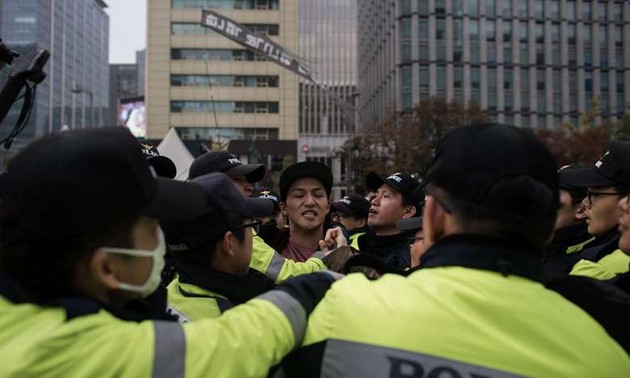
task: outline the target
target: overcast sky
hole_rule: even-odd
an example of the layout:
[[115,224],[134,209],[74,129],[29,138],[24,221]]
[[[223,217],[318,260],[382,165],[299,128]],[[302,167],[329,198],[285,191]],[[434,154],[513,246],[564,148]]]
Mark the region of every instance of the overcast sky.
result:
[[146,48],[146,13],[147,11],[146,0],[104,0],[108,5],[106,11],[109,15],[110,29],[109,44],[109,63],[135,63],[135,51]]

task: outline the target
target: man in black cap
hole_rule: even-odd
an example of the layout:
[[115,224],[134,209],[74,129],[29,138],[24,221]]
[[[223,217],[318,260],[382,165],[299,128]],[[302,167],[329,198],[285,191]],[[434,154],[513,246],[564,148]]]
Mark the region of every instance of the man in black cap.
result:
[[559,193],[560,205],[554,228],[554,238],[545,248],[545,255],[544,259],[546,279],[551,279],[557,276],[567,275],[575,263],[579,260],[581,251],[595,239],[587,231],[585,208],[586,187],[580,186],[580,175],[591,168],[568,165],[558,170],[559,178]]
[[263,241],[275,250],[282,250],[288,241],[289,236],[287,220],[285,218],[280,209],[280,195],[272,190],[266,188],[262,188],[254,191],[254,197],[271,200],[274,205],[274,211],[268,216],[260,218],[261,222],[262,222],[256,233]]
[[366,178],[366,187],[377,194],[371,202],[367,224],[369,228],[368,232],[358,238],[359,251],[377,258],[395,269],[403,270],[411,267],[411,259],[409,238],[415,236],[413,231],[401,232],[397,227],[397,220],[408,218],[420,215],[420,210],[424,195],[419,182],[408,174],[404,173],[396,173],[384,178],[371,171]]
[[579,182],[581,186],[587,187],[587,199],[586,214],[589,234],[596,238],[587,248],[583,249],[580,255],[581,260],[571,269],[571,274],[606,280],[614,278],[618,274],[628,272],[630,260],[618,247],[620,234],[618,228],[618,221],[621,215],[618,205],[619,200],[627,194],[630,183],[628,176],[630,167],[622,164],[625,154],[630,153],[630,142],[612,141],[608,151],[589,169],[579,173]]
[[343,226],[347,232],[349,237],[348,241],[350,246],[358,249],[358,238],[366,232],[368,231],[367,222],[370,206],[370,202],[363,196],[359,194],[351,194],[353,195],[346,196],[331,205],[331,209],[333,212],[332,220],[337,223]]
[[288,218],[290,230],[288,243],[282,250],[282,256],[300,262],[308,260],[319,248],[319,241],[324,239],[324,224],[326,216],[330,209],[330,197],[333,181],[333,177],[330,168],[321,163],[313,161],[304,161],[289,166],[281,175],[279,184],[281,196],[281,209]]
[[531,132],[506,125],[487,124],[455,128],[441,142],[426,178],[426,193],[423,217],[423,235],[431,246],[421,258],[421,267],[407,276],[387,274],[375,282],[354,273],[335,284],[311,315],[307,332],[301,346],[284,365],[285,376],[396,377],[492,377],[525,376],[546,377],[593,376],[625,376],[630,369],[630,359],[620,346],[587,314],[568,301],[541,285],[543,249],[553,230],[558,204],[558,181],[555,161],[547,148]]
[[173,264],[178,276],[168,285],[168,301],[169,313],[176,316],[182,322],[218,317],[226,310],[245,302],[275,287],[274,282],[259,272],[249,268],[252,254],[252,228],[261,223],[254,218],[262,218],[270,215],[274,208],[272,200],[245,197],[237,190],[228,177],[222,173],[212,173],[190,180],[203,188],[207,196],[209,213],[201,217],[178,222],[167,222],[163,223],[167,246],[172,253]]
[[165,156],[161,156],[157,148],[153,145],[145,141],[139,141],[143,155],[144,155],[148,162],[150,167],[152,167],[156,174],[158,176],[172,179],[176,177],[177,173],[176,167],[172,160]]
[[266,171],[265,165],[259,164],[243,164],[238,157],[231,153],[226,151],[211,151],[203,154],[195,159],[191,165],[189,171],[189,180],[213,172],[220,172],[224,173],[230,177],[234,183],[245,196],[251,196],[253,192],[253,183],[259,182],[264,178]]
[[326,272],[302,277],[234,309],[220,320],[208,319],[180,326],[177,322],[155,321],[126,321],[117,317],[116,307],[123,302],[149,295],[159,284],[167,245],[157,220],[178,221],[204,216],[208,212],[206,195],[199,185],[154,177],[134,138],[127,129],[114,127],[63,132],[46,136],[33,142],[12,159],[5,176],[0,205],[0,324],[1,376],[122,376],[145,377],[160,375],[171,377],[241,376],[262,376],[285,355],[293,350],[303,335],[307,315],[333,280]]

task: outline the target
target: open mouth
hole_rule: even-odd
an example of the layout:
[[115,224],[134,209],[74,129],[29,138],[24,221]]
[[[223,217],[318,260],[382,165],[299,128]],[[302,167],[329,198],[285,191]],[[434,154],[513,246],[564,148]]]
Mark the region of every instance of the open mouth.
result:
[[307,218],[313,218],[317,216],[317,212],[316,212],[312,210],[307,210],[302,213],[302,217],[303,216]]

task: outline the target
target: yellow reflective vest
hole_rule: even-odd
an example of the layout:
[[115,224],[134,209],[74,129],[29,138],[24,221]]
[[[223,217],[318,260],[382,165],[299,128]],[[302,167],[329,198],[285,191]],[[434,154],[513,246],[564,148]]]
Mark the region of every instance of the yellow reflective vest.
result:
[[236,307],[217,319],[206,319],[180,325],[176,322],[156,321],[130,322],[118,319],[87,298],[77,303],[92,303],[93,309],[75,317],[69,316],[72,312],[62,307],[45,307],[28,303],[15,303],[0,295],[0,377],[153,377],[157,378],[200,377],[266,377],[270,367],[278,363],[302,339],[307,314],[312,309],[299,302],[304,298],[305,303],[317,303],[311,297],[320,296],[332,280],[329,275],[317,275],[298,282],[295,287],[299,293],[301,287],[308,287],[302,296],[294,291],[272,290],[242,305]]
[[323,253],[317,252],[305,262],[298,262],[285,258],[264,242],[264,240],[257,235],[253,236],[253,243],[252,258],[250,264],[251,268],[263,273],[268,277],[278,283],[280,283],[287,279],[301,275],[326,270],[326,265],[322,262]]
[[[388,273],[376,281],[367,280],[362,274],[352,274],[333,285],[311,315],[302,347],[285,365],[287,376],[362,377],[510,377],[518,376],[549,377],[628,377],[630,370],[630,358],[597,322],[579,308],[539,283],[520,276],[507,274],[514,265],[497,254],[497,258],[487,264],[505,269],[505,273],[455,265],[455,260],[416,270],[407,277]],[[428,260],[430,252],[448,257],[450,251],[435,244],[423,258]],[[470,256],[471,249],[462,249],[459,258],[477,264]],[[480,255],[487,252],[483,246],[476,245]]]
[[167,294],[168,302],[167,313],[176,317],[180,323],[199,320],[199,319],[216,318],[220,316],[226,310],[234,306],[227,298],[194,285],[180,282],[177,275],[172,282],[167,287]]
[[576,263],[569,275],[583,276],[593,278],[599,280],[607,280],[615,278],[619,274],[627,273],[630,269],[630,256],[629,256],[619,249],[603,257],[597,261],[592,261],[583,259]]

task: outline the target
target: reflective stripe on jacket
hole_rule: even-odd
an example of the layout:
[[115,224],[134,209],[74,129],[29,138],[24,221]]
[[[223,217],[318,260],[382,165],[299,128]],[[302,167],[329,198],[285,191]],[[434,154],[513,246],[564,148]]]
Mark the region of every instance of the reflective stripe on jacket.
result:
[[277,283],[280,283],[287,279],[301,275],[325,270],[327,269],[321,259],[324,255],[320,253],[316,253],[305,262],[298,262],[285,258],[264,242],[258,235],[254,235],[253,240],[253,244],[252,259],[250,263],[251,268],[263,273]]
[[217,319],[205,319],[180,325],[176,322],[154,321],[133,322],[120,320],[98,306],[89,298],[65,299],[66,304],[72,301],[93,304],[83,315],[64,307],[45,307],[29,303],[10,301],[0,282],[0,377],[154,377],[158,378],[201,377],[265,377],[271,366],[275,365],[302,340],[307,317],[334,279],[327,272],[298,278],[229,311]]

